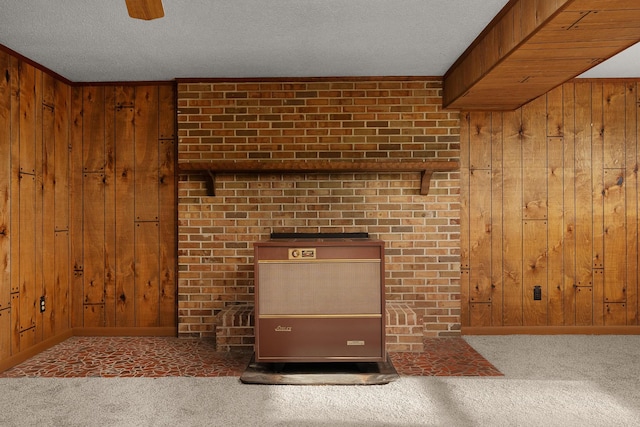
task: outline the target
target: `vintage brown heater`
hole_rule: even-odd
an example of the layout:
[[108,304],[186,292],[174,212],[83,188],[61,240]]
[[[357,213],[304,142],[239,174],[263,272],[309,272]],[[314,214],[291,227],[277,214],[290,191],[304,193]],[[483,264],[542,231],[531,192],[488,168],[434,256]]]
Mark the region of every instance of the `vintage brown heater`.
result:
[[384,241],[369,239],[365,233],[353,235],[272,235],[272,239],[254,244],[255,292],[255,362],[291,362],[385,362]]

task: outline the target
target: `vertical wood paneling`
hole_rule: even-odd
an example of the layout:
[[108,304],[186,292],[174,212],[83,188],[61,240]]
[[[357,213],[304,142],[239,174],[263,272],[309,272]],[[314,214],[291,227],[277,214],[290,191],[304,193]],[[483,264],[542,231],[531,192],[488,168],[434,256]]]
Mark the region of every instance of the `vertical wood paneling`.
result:
[[11,356],[11,336],[10,332],[11,328],[11,309],[7,308],[0,310],[0,331],[3,331],[0,335],[0,360],[5,360]]
[[563,263],[562,267],[563,281],[563,324],[568,326],[576,324],[576,300],[577,296],[576,247],[576,175],[575,171],[576,157],[575,139],[576,135],[576,119],[575,84],[564,84],[563,89],[563,124],[564,128],[562,145],[563,149],[563,172],[564,176],[562,193],[563,199]]
[[563,272],[564,256],[564,215],[565,211],[564,204],[564,182],[565,178],[564,163],[564,121],[563,100],[564,86],[559,86],[546,95],[547,175],[547,192],[548,196],[547,209],[548,224],[547,231],[548,237],[547,260],[548,285],[547,292],[547,320],[549,325],[564,325],[564,276]]
[[[461,184],[464,188],[469,189],[470,183],[470,123],[474,112],[469,112],[461,115],[461,133],[460,166],[460,178]],[[469,224],[470,220],[469,202],[470,192],[465,190],[460,196],[460,212],[461,220],[460,229],[461,237],[460,247],[461,269],[469,269],[469,255],[470,251],[469,232],[470,228]],[[463,287],[462,294],[462,298],[468,298],[468,289]]]
[[492,146],[491,141],[491,121],[492,113],[475,112],[470,116],[471,120],[469,125],[470,137],[469,141],[470,147],[469,155],[470,161],[470,169],[491,169]]
[[604,131],[603,140],[603,166],[605,169],[612,168],[617,169],[625,167],[625,131],[626,125],[624,120],[626,104],[625,100],[626,96],[626,86],[622,83],[605,83],[603,86],[603,127]]
[[604,172],[603,166],[604,154],[604,135],[605,131],[603,120],[603,83],[593,83],[592,87],[591,120],[592,126],[591,149],[592,156],[591,161],[593,214],[592,220],[593,232],[593,250],[592,259],[595,279],[597,270],[599,280],[594,280],[593,296],[595,301],[594,308],[594,325],[603,325],[603,315],[604,281],[599,278],[603,277],[604,257]]
[[470,303],[470,325],[478,327],[483,326],[491,326],[491,311],[492,303]]
[[[98,304],[104,302],[105,284],[105,207],[104,203],[105,195],[104,173],[85,173],[83,181],[84,198],[83,211],[84,224],[83,231],[84,259],[84,304]],[[84,326],[97,326],[84,324]]]
[[105,326],[105,308],[104,304],[85,304],[83,308],[84,317],[83,318],[83,325],[86,327],[100,327]]
[[135,283],[134,272],[135,268],[134,241],[132,237],[135,233],[134,223],[135,209],[134,200],[135,182],[134,144],[135,90],[131,87],[116,87],[115,132],[116,149],[115,158],[115,185],[117,209],[115,213],[116,265],[116,286],[115,297],[116,326],[131,326],[135,324]]
[[11,332],[10,330],[11,338],[11,351],[12,355],[20,352],[20,293],[16,292],[11,294]]
[[625,303],[606,303],[604,306],[604,325],[609,326],[622,326],[627,324],[627,312]]
[[[68,165],[69,147],[69,87],[23,60],[2,51],[0,55],[0,168],[0,310],[2,317],[0,324],[0,361],[31,349],[43,340],[64,332],[68,328],[69,296],[69,272],[70,267],[68,229],[69,207]],[[47,309],[41,314],[39,302],[42,295],[45,299]],[[57,240],[59,227],[66,236],[62,243]]]
[[105,146],[104,191],[105,200],[104,205],[105,236],[104,261],[105,278],[104,285],[104,301],[105,305],[104,314],[105,326],[110,327],[116,326],[116,312],[115,308],[116,294],[116,264],[117,252],[116,241],[117,235],[114,227],[109,225],[116,223],[116,213],[117,207],[115,174],[116,132],[116,121],[115,117],[116,103],[115,88],[107,87],[104,92],[105,114],[104,120],[105,126],[105,135],[104,142]]
[[[73,252],[82,255],[81,270],[84,281],[82,299],[85,306],[79,314],[85,326],[138,327],[175,326],[176,322],[175,165],[175,106],[173,86],[115,86],[101,88],[83,87],[82,106],[82,148],[83,174],[81,203],[82,209],[81,226],[83,235],[82,250]],[[160,202],[163,206],[161,216]]]
[[548,236],[547,255],[548,286],[547,290],[548,314],[548,324],[553,325],[564,325],[563,307],[564,303],[564,276],[563,272],[565,236],[563,227],[564,213],[564,169],[563,165],[564,141],[563,137],[549,137],[547,146],[548,154],[548,174],[547,178],[548,190],[548,211],[547,232]]
[[469,172],[470,186],[469,196],[470,246],[469,260],[471,273],[470,278],[469,299],[471,303],[481,302],[486,303],[491,302],[492,285],[491,256],[492,230],[491,207],[491,155],[492,151],[491,128],[491,113],[478,113],[471,116],[469,145],[470,149],[470,168]]
[[593,324],[593,286],[580,286],[576,287],[575,306],[575,326],[589,326]]
[[604,187],[603,204],[604,214],[603,218],[604,234],[604,269],[604,302],[626,302],[626,264],[627,260],[626,233],[626,217],[624,178],[625,174],[623,169],[605,169],[604,174]]
[[[137,87],[89,86],[72,88],[30,65],[4,52],[0,54],[0,174],[0,360],[17,355],[46,339],[61,334],[71,327],[112,326],[176,326],[176,262],[175,111],[174,88],[168,85],[142,87],[136,100]],[[118,256],[130,278],[129,303],[122,323],[117,322]],[[116,119],[116,93],[128,97],[125,114]],[[45,313],[39,312],[39,299],[43,294],[46,302]],[[138,264],[138,288],[133,275]],[[141,219],[139,230],[133,226]],[[138,204],[136,217],[136,191]]]
[[136,169],[135,180],[135,221],[158,221],[159,200],[158,189],[159,164],[158,141],[159,132],[158,125],[159,116],[158,109],[158,86],[141,86],[136,88],[135,105],[135,165]]
[[[476,112],[462,114],[472,118],[461,130],[462,221],[461,228],[468,237],[461,237],[463,312],[463,325],[476,326],[560,325],[595,326],[638,325],[638,230],[639,226],[638,163],[638,82],[577,82],[563,85],[516,111],[490,114]],[[541,286],[542,301],[533,301],[533,286]],[[489,177],[479,174],[485,171],[473,164],[490,164]],[[491,283],[491,292],[487,294],[476,283]],[[486,133],[490,133],[491,149],[483,145]],[[496,279],[495,270],[500,270],[501,283]],[[479,150],[474,153],[474,137]],[[486,120],[492,121],[486,131]]]
[[[52,241],[53,236],[49,235],[45,236],[44,227],[45,218],[44,213],[44,172],[47,167],[47,161],[45,157],[44,142],[44,138],[45,121],[43,115],[44,106],[43,99],[43,72],[37,68],[35,75],[35,94],[36,116],[35,131],[36,139],[35,162],[36,192],[35,215],[35,251],[34,255],[36,267],[35,292],[36,303],[34,307],[36,328],[34,334],[37,343],[43,339],[43,316],[39,310],[39,303],[40,297],[44,295],[44,271],[52,270],[52,263],[45,270],[44,263],[44,252],[43,254],[45,240]],[[51,134],[51,121],[49,117],[46,125],[48,134]],[[52,135],[47,135],[47,138],[52,137]]]
[[18,261],[20,277],[19,281],[20,303],[20,332],[36,326],[36,297],[37,299],[36,275],[36,179],[34,175],[28,174],[21,174],[20,181],[20,207],[19,211],[20,225],[20,236]]
[[[36,69],[30,65],[21,62],[19,68],[19,158],[20,172],[18,189],[19,193],[19,212],[16,218],[19,222],[19,237],[18,250],[20,306],[19,315],[19,329],[21,333],[27,329],[34,328],[36,324],[37,272],[37,211],[36,160],[41,157],[36,154],[37,107],[36,80]],[[19,346],[22,351],[28,345],[26,341]]]
[[[10,264],[11,260],[10,253],[11,219],[10,215],[11,209],[11,93],[10,80],[0,78],[0,311],[10,308],[11,277]],[[9,55],[0,51],[0,75],[5,76],[11,74]],[[0,333],[4,335],[2,342],[10,336],[8,333],[10,326],[3,327],[10,317],[7,311],[1,321]],[[9,340],[6,345],[11,345]],[[0,353],[0,361],[3,357]]]
[[65,230],[69,230],[69,199],[70,185],[69,181],[70,165],[70,136],[69,132],[70,112],[70,89],[66,85],[55,81],[55,134],[54,138],[55,142],[54,188],[55,196],[54,210],[55,230],[60,231]]
[[41,106],[37,104],[36,95],[36,71],[34,67],[21,61],[19,68],[19,142],[19,146],[20,172],[24,173],[35,174],[36,170],[36,110]]
[[83,172],[103,172],[105,165],[105,100],[104,95],[105,91],[105,87],[101,86],[87,86],[82,89],[83,97],[82,110],[83,122],[82,126],[83,168]]
[[[524,261],[523,282],[523,324],[526,326],[538,326],[547,324],[547,308],[548,304],[547,277],[547,221],[541,220],[525,220],[523,224],[523,257]],[[541,287],[542,296],[542,300],[534,300],[533,295],[535,286]]]
[[503,237],[503,233],[504,213],[502,209],[503,189],[503,136],[502,113],[493,113],[491,117],[491,122],[492,130],[491,134],[492,144],[492,155],[491,164],[492,168],[491,197],[491,269],[492,273],[491,278],[492,293],[491,297],[492,307],[492,325],[500,325],[502,321],[503,285]]
[[49,305],[51,321],[54,324],[52,328],[55,336],[70,328],[70,284],[71,282],[69,248],[69,231],[56,231],[55,236],[54,277],[54,303]]
[[160,139],[159,192],[160,284],[160,311],[159,326],[163,327],[175,325],[177,320],[177,293],[176,260],[174,255],[177,251],[176,235],[177,231],[176,226],[177,207],[176,194],[176,172],[175,167],[176,161],[175,116],[175,100],[173,86],[160,86],[159,91],[159,125]]
[[627,253],[627,320],[629,324],[636,325],[640,324],[639,312],[638,287],[639,250],[638,243],[639,206],[638,201],[638,160],[637,137],[638,124],[637,115],[637,83],[633,82],[626,85],[625,119],[626,126],[625,131],[625,177],[627,229],[626,243]]
[[158,120],[159,138],[163,140],[170,140],[175,142],[176,136],[176,105],[175,86],[164,85],[158,87],[158,95],[159,109]]
[[55,123],[54,136],[55,143],[54,160],[54,231],[55,235],[54,272],[54,303],[50,305],[52,322],[54,322],[53,330],[54,336],[70,329],[71,300],[70,295],[71,273],[72,265],[70,255],[70,156],[70,108],[71,104],[70,89],[66,84],[55,81],[54,86]]
[[472,230],[470,237],[470,260],[471,278],[469,294],[471,302],[491,302],[491,230],[492,226],[491,217],[491,171],[484,169],[471,169],[470,174],[470,230]]
[[83,111],[82,106],[84,97],[82,88],[74,87],[71,91],[70,116],[71,120],[69,131],[70,147],[69,204],[70,209],[69,216],[70,244],[70,263],[73,270],[73,278],[71,292],[71,327],[81,327],[84,317],[83,308],[84,293],[82,277],[83,261],[84,257],[83,248],[83,175]]
[[[522,107],[523,136],[522,141],[522,166],[527,177],[523,181],[523,273],[523,325],[527,326],[538,325],[545,325],[547,321],[547,308],[549,295],[548,291],[547,248],[548,205],[547,142],[546,97],[541,97]],[[541,288],[542,300],[534,302],[533,293],[536,286]]]
[[35,327],[28,329],[20,332],[20,336],[19,341],[20,351],[25,351],[34,346],[38,341],[36,333],[37,332]]
[[523,182],[523,219],[547,219],[547,147],[545,103],[545,97],[541,97],[522,107],[522,151],[523,167],[526,171],[526,178]]
[[591,85],[586,83],[576,83],[575,88],[576,109],[574,138],[575,144],[575,193],[576,215],[575,233],[576,239],[576,286],[592,286],[593,253],[594,231],[592,220],[593,216],[592,187],[592,178],[591,165],[592,161],[591,140],[592,135],[591,116],[591,106],[592,102]]
[[460,274],[461,274],[460,280],[461,292],[461,305],[462,309],[461,318],[462,325],[472,325],[471,316],[471,312],[469,299],[470,277],[470,269],[462,269]]
[[135,281],[136,293],[135,297],[136,313],[136,326],[149,327],[154,326],[158,326],[159,322],[159,228],[157,222],[137,222],[135,229],[135,246],[136,262]]
[[[466,325],[471,325],[470,314],[469,296],[470,290],[470,272],[469,268],[470,240],[469,232],[470,228],[469,209],[469,203],[470,191],[465,191],[460,194],[460,250],[461,272],[460,284],[461,290],[461,306],[465,308],[461,311],[461,324]],[[472,112],[461,114],[460,126],[461,124],[460,175],[461,188],[469,189],[470,185],[470,124]]]
[[[44,207],[55,207],[55,126],[55,112],[52,106],[45,104],[43,99],[42,110],[42,150],[43,154],[42,171],[42,198]],[[45,319],[43,333],[43,338],[49,338],[55,335],[55,313],[53,309],[55,302],[55,268],[44,268],[42,272],[42,294],[45,298],[45,304],[49,308],[44,314]],[[47,263],[53,267],[55,258],[55,208],[52,214],[42,216],[42,264]],[[53,98],[53,86],[51,82],[44,87],[51,86],[50,90],[45,88],[44,93],[52,92],[49,96]]]
[[[11,229],[10,245],[11,261],[13,265],[11,269],[11,293],[19,292],[20,277],[20,273],[18,261],[14,259],[19,252],[20,232],[19,214],[20,192],[20,105],[19,61],[15,57],[11,57],[9,61],[9,70],[11,93],[10,97],[11,109],[11,133],[10,137],[11,145],[11,218],[10,231]],[[15,309],[12,313],[12,319],[17,318],[19,310]],[[19,351],[19,346],[14,347],[14,341],[12,341],[12,350]],[[13,321],[12,321],[12,329],[15,329]],[[14,338],[19,339],[19,334]]]
[[[503,113],[504,136],[503,155],[503,237],[503,326],[521,326],[523,319],[523,296],[522,277],[523,267],[522,250],[523,246],[522,227],[523,223],[522,170],[522,130],[521,110]],[[521,254],[515,257],[511,254]]]
[[603,144],[603,178],[604,182],[603,199],[603,214],[604,298],[604,302],[626,302],[626,250],[626,226],[625,161],[625,133],[626,125],[624,120],[626,104],[625,100],[626,88],[624,84],[616,83],[604,83],[603,88],[603,127],[604,131]]

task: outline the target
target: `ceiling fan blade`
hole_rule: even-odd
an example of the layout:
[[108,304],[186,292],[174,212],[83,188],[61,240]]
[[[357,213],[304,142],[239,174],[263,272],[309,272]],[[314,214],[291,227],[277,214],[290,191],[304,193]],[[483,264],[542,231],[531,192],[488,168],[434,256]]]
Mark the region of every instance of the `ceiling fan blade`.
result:
[[130,17],[138,19],[149,20],[160,18],[164,16],[164,11],[162,3],[162,0],[125,0],[128,11]]

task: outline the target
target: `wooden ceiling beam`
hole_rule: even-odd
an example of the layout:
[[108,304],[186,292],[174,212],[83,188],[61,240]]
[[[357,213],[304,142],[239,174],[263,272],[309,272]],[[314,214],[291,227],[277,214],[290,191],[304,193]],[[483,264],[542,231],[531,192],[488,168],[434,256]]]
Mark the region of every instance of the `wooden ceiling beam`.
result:
[[162,3],[162,0],[125,0],[129,16],[136,19],[151,20],[164,17],[164,11]]
[[514,110],[640,41],[640,3],[636,0],[511,0],[444,75],[443,102],[445,107],[466,110]]

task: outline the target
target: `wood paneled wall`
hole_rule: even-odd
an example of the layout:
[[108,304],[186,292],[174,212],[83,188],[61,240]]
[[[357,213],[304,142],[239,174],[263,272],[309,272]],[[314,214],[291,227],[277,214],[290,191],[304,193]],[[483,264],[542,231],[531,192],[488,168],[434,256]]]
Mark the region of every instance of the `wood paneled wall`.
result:
[[[472,112],[463,114],[461,122],[461,259],[462,325],[469,330],[486,327],[569,326],[613,326],[638,325],[638,131],[639,90],[636,81],[577,81],[560,87],[513,112]],[[541,290],[541,300],[533,299],[536,286]]]
[[[96,328],[116,333],[111,327],[135,334],[176,334],[176,189],[175,90],[173,84],[80,86],[72,87],[20,58],[0,50],[0,371],[23,357],[83,329],[98,333]],[[41,298],[45,306],[41,313]]]
[[73,327],[155,327],[176,328],[176,260],[175,93],[173,85],[108,86],[86,86],[73,89],[71,111],[71,140],[74,147],[71,163],[73,180],[71,204],[73,279],[74,295],[72,317]]
[[[69,181],[69,136],[70,88],[33,66],[0,50],[0,362],[41,342],[69,330],[70,326],[69,302],[71,297],[69,283],[70,272]],[[44,302],[44,312],[40,311],[41,297]]]

